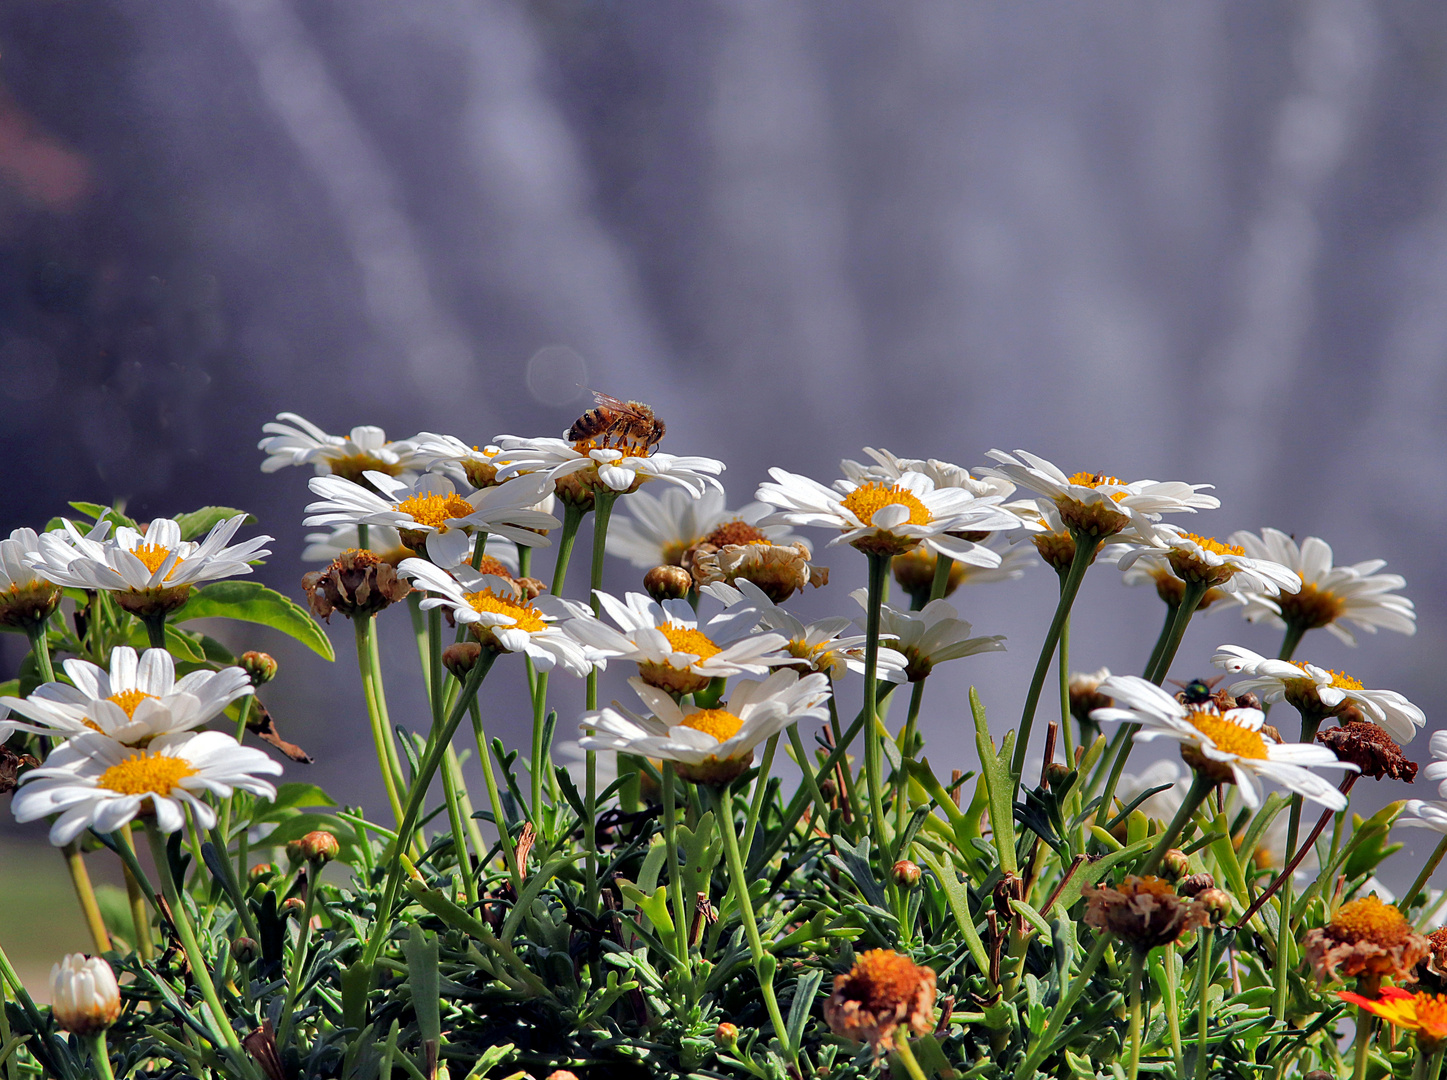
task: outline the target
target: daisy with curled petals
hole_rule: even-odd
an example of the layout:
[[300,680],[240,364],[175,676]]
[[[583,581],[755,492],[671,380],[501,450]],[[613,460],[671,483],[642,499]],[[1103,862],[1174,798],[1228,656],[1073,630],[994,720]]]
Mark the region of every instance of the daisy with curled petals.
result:
[[1308,630],[1323,627],[1348,645],[1356,645],[1354,634],[1343,624],[1350,623],[1364,632],[1373,633],[1380,627],[1411,636],[1416,630],[1414,602],[1395,592],[1406,584],[1400,575],[1378,573],[1386,561],[1377,559],[1350,565],[1334,566],[1332,548],[1318,537],[1308,537],[1300,543],[1278,529],[1264,528],[1259,536],[1245,531],[1232,534],[1231,541],[1243,547],[1249,556],[1282,564],[1298,575],[1301,583],[1295,594],[1278,597],[1247,595],[1246,619],[1286,628],[1297,640]]
[[1261,777],[1332,810],[1342,810],[1348,802],[1338,789],[1309,770],[1313,768],[1335,768],[1355,771],[1355,766],[1339,761],[1327,747],[1312,744],[1272,742],[1261,733],[1265,715],[1258,709],[1240,708],[1220,711],[1210,702],[1186,705],[1153,683],[1135,676],[1112,676],[1100,684],[1099,691],[1112,697],[1118,706],[1094,710],[1091,719],[1140,725],[1133,738],[1137,743],[1169,738],[1181,744],[1181,758],[1196,771],[1201,798],[1210,787],[1201,784],[1236,783],[1247,806],[1255,810],[1261,803]]
[[757,523],[771,511],[768,506],[759,502],[750,503],[736,511],[727,510],[724,491],[709,489],[695,496],[684,488],[673,487],[662,490],[657,496],[642,490],[626,501],[629,518],[613,518],[606,542],[608,553],[626,559],[635,566],[646,570],[661,565],[686,566],[685,555],[702,544],[711,543],[718,547],[733,543],[784,542],[791,535],[786,527],[775,525],[761,528]]
[[361,484],[366,472],[376,472],[395,477],[413,474],[419,466],[412,440],[388,441],[383,430],[374,426],[356,426],[345,436],[332,436],[295,413],[285,412],[262,427],[267,436],[258,443],[258,448],[268,454],[260,469],[264,472],[274,472],[286,467],[313,465],[318,475],[333,474]]
[[832,489],[804,476],[773,467],[768,471],[775,482],[761,484],[755,497],[780,509],[763,522],[780,522],[798,526],[816,526],[840,531],[830,544],[846,542],[871,556],[892,557],[923,545],[936,554],[989,568],[1000,565],[1000,554],[964,537],[971,533],[1019,529],[1021,520],[999,506],[1001,496],[976,497],[962,487],[940,488],[924,473],[904,472],[896,482],[838,480]]
[[1081,472],[1069,476],[1048,460],[1019,449],[1015,455],[992,449],[987,456],[1001,463],[983,472],[1006,479],[1046,497],[1054,503],[1064,523],[1072,532],[1094,537],[1105,537],[1121,532],[1133,524],[1140,525],[1158,520],[1162,514],[1194,511],[1219,507],[1219,500],[1199,492],[1212,486],[1147,480],[1125,482],[1111,476]]
[[[787,640],[785,647],[803,669],[825,673],[835,680],[843,676],[847,669],[862,674],[866,638],[860,635],[842,636],[843,632],[854,627],[853,622],[845,617],[828,618],[807,625],[775,603],[753,582],[741,578],[733,585],[720,582],[706,585],[700,590],[719,600],[728,608],[741,604],[751,605],[760,612],[758,626],[783,635]],[[894,649],[880,645],[878,659],[879,677],[895,683],[904,681],[905,657]]]
[[761,681],[744,680],[736,684],[727,700],[712,708],[681,706],[669,693],[638,678],[628,680],[649,712],[637,714],[614,701],[613,707],[586,714],[581,725],[587,734],[579,741],[585,750],[609,750],[672,762],[683,779],[710,785],[724,785],[743,773],[752,763],[755,746],[802,720],[826,720],[829,680],[819,672],[803,676],[792,670],[776,671]]
[[414,550],[425,549],[429,559],[443,566],[455,565],[465,559],[473,529],[499,534],[526,546],[546,546],[550,542],[536,531],[559,527],[559,519],[534,508],[549,492],[545,478],[527,475],[497,486],[480,489],[466,496],[459,494],[448,476],[429,473],[409,482],[372,472],[365,477],[377,490],[334,476],[314,477],[308,485],[322,499],[307,506],[306,526],[381,525],[397,529],[403,544]]
[[476,489],[497,484],[498,459],[501,449],[495,443],[482,446],[470,445],[452,435],[422,432],[411,440],[415,447],[415,459],[419,468],[426,471],[441,472],[460,482],[465,482]]
[[541,671],[560,665],[574,675],[583,675],[592,669],[586,649],[560,623],[588,609],[548,594],[530,600],[522,595],[515,580],[482,573],[463,563],[449,571],[423,559],[404,560],[398,573],[429,594],[421,603],[422,609],[448,608],[459,625],[469,626],[473,635],[484,647],[500,652],[524,652]]
[[572,634],[590,648],[595,663],[618,659],[638,663],[640,677],[647,683],[681,696],[703,690],[712,678],[726,678],[744,673],[765,674],[773,667],[789,664],[795,659],[784,651],[788,641],[778,633],[753,634],[760,615],[759,609],[743,604],[727,609],[701,625],[692,607],[685,600],[654,601],[644,594],[629,593],[621,600],[601,591],[595,594],[602,608],[619,628],[615,629],[596,617],[581,614],[567,625]]
[[200,543],[183,540],[178,522],[163,518],[152,520],[143,532],[125,525],[117,528],[114,537],[106,539],[105,522],[84,536],[70,521],[62,519],[63,529],[41,535],[38,550],[27,555],[28,564],[43,576],[59,585],[110,592],[124,610],[144,618],[159,615],[183,605],[193,585],[252,573],[249,561],[271,554],[264,546],[273,538],[263,535],[233,546],[227,546],[248,515],[239,514],[217,523]]
[[220,714],[233,702],[254,692],[250,678],[239,665],[215,671],[200,669],[176,679],[173,657],[164,649],[152,648],[139,655],[130,646],[119,646],[112,650],[109,671],[81,658],[65,659],[63,667],[73,686],[59,682],[44,683],[25,699],[0,698],[0,706],[7,706],[33,723],[14,725],[35,733],[69,737],[98,731],[125,745],[143,745],[158,736],[194,729]]
[[59,586],[37,572],[28,560],[33,555],[38,556],[40,548],[39,536],[30,528],[17,528],[0,542],[0,627],[37,628],[43,625],[58,605],[62,594]]
[[535,472],[547,476],[563,501],[588,502],[596,489],[622,493],[634,491],[645,482],[656,479],[678,485],[700,495],[710,487],[721,487],[716,477],[726,468],[721,461],[699,456],[681,456],[658,452],[649,453],[648,448],[629,442],[601,445],[594,439],[574,443],[555,438],[526,438],[504,435],[497,438],[496,443],[503,450],[498,456],[500,478]]
[[1425,723],[1425,712],[1396,691],[1365,689],[1358,680],[1349,675],[1303,662],[1292,662],[1264,657],[1240,646],[1222,645],[1211,659],[1214,665],[1233,674],[1243,674],[1247,677],[1230,685],[1229,692],[1237,696],[1246,692],[1256,693],[1263,702],[1270,703],[1285,700],[1307,717],[1320,721],[1354,706],[1400,743],[1408,743]]
[[[971,637],[971,623],[958,618],[956,609],[943,599],[929,602],[921,611],[902,611],[887,605],[881,605],[881,638],[889,639],[892,647],[904,656],[906,663],[905,678],[912,683],[927,678],[935,664],[984,652],[1005,651],[1005,637],[1001,635]],[[867,591],[859,588],[850,595],[867,611]]]
[[1274,597],[1284,593],[1295,593],[1301,586],[1301,580],[1294,570],[1273,561],[1248,557],[1242,545],[1225,544],[1211,537],[1200,536],[1169,523],[1154,525],[1150,533],[1151,548],[1135,547],[1120,556],[1116,564],[1125,572],[1148,551],[1163,556],[1177,577],[1184,582],[1232,593],[1243,592]]
[[97,732],[80,736],[55,749],[40,768],[28,771],[11,803],[17,821],[27,822],[58,813],[49,833],[51,844],[64,846],[89,827],[103,833],[116,831],[144,811],[152,811],[161,832],[176,832],[184,826],[188,807],[203,830],[216,824],[215,813],[202,797],[208,793],[224,799],[238,789],[271,800],[276,788],[260,777],[281,774],[283,768],[263,752],[240,745],[231,735],[216,731],[163,734],[144,749],[125,745]]

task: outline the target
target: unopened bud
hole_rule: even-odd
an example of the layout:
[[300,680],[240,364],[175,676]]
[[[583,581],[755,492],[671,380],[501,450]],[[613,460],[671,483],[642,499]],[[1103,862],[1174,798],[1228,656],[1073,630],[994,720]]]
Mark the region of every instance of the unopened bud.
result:
[[836,782],[832,777],[824,779],[819,782],[820,794],[826,802],[832,802],[838,793],[838,787]]
[[280,906],[280,910],[283,916],[295,915],[299,915],[305,910],[305,903],[299,898],[293,897],[288,899]]
[[578,1080],[577,1075],[571,1071],[564,1069],[559,1069],[554,1071],[547,1076],[546,1080]]
[[1213,925],[1217,925],[1232,911],[1233,905],[1231,897],[1224,891],[1214,887],[1205,889],[1196,895],[1195,899],[1205,907],[1211,919]]
[[260,947],[257,941],[248,937],[241,937],[234,940],[231,945],[231,953],[233,958],[238,964],[247,965],[255,962],[260,955]]
[[464,679],[481,655],[482,647],[479,643],[470,641],[451,645],[443,650],[441,660],[444,667],[455,677],[460,680]]
[[1303,1080],[1335,1080],[1333,1074],[1325,1070],[1311,1070],[1303,1075]]
[[1178,887],[1178,892],[1182,895],[1188,897],[1195,897],[1205,890],[1215,888],[1214,877],[1207,871],[1187,876],[1183,879]]
[[301,840],[298,839],[287,842],[283,847],[289,861],[294,863],[304,861],[304,857],[301,850]]
[[1072,770],[1065,763],[1053,762],[1045,767],[1045,779],[1048,786],[1052,789],[1057,789],[1064,785]]
[[102,958],[71,953],[51,969],[51,989],[53,1014],[59,1026],[77,1035],[91,1035],[105,1030],[116,1022],[121,1008],[118,984],[111,966]]
[[249,877],[253,880],[261,880],[271,876],[275,869],[272,863],[259,863],[250,868],[249,872]]
[[892,866],[892,875],[894,883],[898,886],[904,888],[912,888],[919,883],[921,876],[921,868],[915,863],[908,860],[899,860]]
[[732,1050],[736,1049],[739,1031],[736,1025],[726,1021],[718,1024],[714,1033],[714,1041],[721,1048]]
[[644,576],[644,588],[655,601],[661,602],[668,599],[681,599],[686,597],[693,586],[693,579],[690,573],[681,566],[661,565],[649,570]]
[[1162,863],[1162,876],[1173,882],[1177,882],[1183,879],[1189,872],[1189,860],[1185,852],[1177,848],[1171,848],[1165,852]]
[[325,864],[336,858],[340,851],[340,845],[335,836],[328,832],[319,830],[308,833],[298,841],[300,855],[307,861]]
[[253,686],[259,686],[269,682],[276,677],[278,667],[277,663],[272,656],[264,652],[251,650],[244,652],[239,659],[238,664],[249,677]]

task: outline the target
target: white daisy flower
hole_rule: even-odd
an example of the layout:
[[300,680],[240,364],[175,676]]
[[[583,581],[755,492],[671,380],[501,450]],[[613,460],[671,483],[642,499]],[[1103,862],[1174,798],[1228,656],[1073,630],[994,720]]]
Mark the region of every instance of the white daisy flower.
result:
[[1322,539],[1310,536],[1300,543],[1278,529],[1264,528],[1259,536],[1245,531],[1233,533],[1230,541],[1243,547],[1249,556],[1282,564],[1297,574],[1302,586],[1294,595],[1275,598],[1251,595],[1244,617],[1284,628],[1289,622],[1306,630],[1323,627],[1349,645],[1357,644],[1353,634],[1344,624],[1348,622],[1364,632],[1375,633],[1378,627],[1409,635],[1416,633],[1414,602],[1394,592],[1406,585],[1399,575],[1377,573],[1385,564],[1385,560],[1370,560],[1351,565],[1334,566],[1332,548]]
[[[303,561],[329,563],[344,552],[359,549],[357,526],[343,525],[326,532],[311,533],[306,536],[307,545],[302,554]],[[403,544],[399,532],[389,526],[369,526],[368,549],[395,567],[408,558],[417,557],[417,552]],[[499,566],[515,577],[519,571],[517,544],[507,538],[493,534],[487,534],[482,569],[486,572],[496,572]],[[468,549],[461,561],[471,563],[475,550],[475,536],[468,538]]]
[[1243,674],[1248,677],[1232,684],[1228,690],[1234,697],[1246,692],[1256,693],[1263,702],[1270,703],[1285,700],[1304,713],[1328,716],[1336,714],[1347,704],[1355,705],[1366,717],[1379,725],[1399,743],[1408,743],[1425,723],[1425,712],[1395,691],[1365,689],[1358,680],[1349,675],[1303,662],[1284,661],[1265,657],[1239,646],[1222,645],[1211,659],[1214,665],[1229,672]]
[[195,584],[252,573],[249,561],[271,554],[264,545],[273,539],[263,535],[234,546],[227,546],[247,516],[240,514],[217,523],[201,542],[183,541],[177,521],[163,518],[152,520],[143,533],[127,526],[117,528],[114,537],[106,540],[106,523],[101,523],[84,537],[72,522],[63,519],[63,529],[41,535],[38,550],[25,556],[35,571],[57,584],[84,589],[102,590],[112,592],[119,606],[134,614],[148,615],[180,607]]
[[446,607],[460,625],[469,626],[477,641],[496,651],[526,653],[540,670],[549,670],[558,664],[574,675],[585,675],[592,669],[588,651],[568,630],[566,624],[587,607],[545,594],[530,601],[521,595],[513,580],[479,572],[466,563],[447,570],[421,559],[408,559],[398,568],[398,575],[431,594],[420,603],[423,609]]
[[[1122,557],[1129,554],[1134,556],[1122,571],[1122,582],[1127,586],[1153,585],[1161,600],[1172,607],[1179,606],[1184,597],[1185,583],[1175,572],[1167,555],[1159,549],[1144,548],[1125,544],[1110,544],[1101,549],[1100,560],[1120,565]],[[1196,615],[1208,610],[1222,610],[1217,601],[1227,600],[1237,605],[1245,604],[1245,598],[1241,592],[1228,592],[1214,586],[1207,589],[1197,605]]]
[[777,633],[753,634],[761,612],[749,605],[737,605],[700,624],[692,607],[685,600],[665,600],[661,604],[640,593],[629,593],[621,600],[601,591],[596,594],[603,610],[617,624],[618,630],[588,613],[569,622],[569,631],[590,648],[592,659],[600,664],[615,658],[638,663],[640,676],[648,683],[678,694],[695,693],[704,689],[712,678],[725,678],[744,673],[765,674],[773,667],[790,663],[794,659],[784,650],[787,640]]
[[682,488],[670,486],[655,496],[646,491],[639,491],[624,504],[629,516],[612,517],[606,543],[608,553],[626,559],[635,566],[646,570],[661,565],[684,565],[684,554],[701,544],[711,543],[717,546],[765,541],[780,544],[792,539],[791,531],[782,525],[759,526],[758,522],[768,514],[771,508],[760,502],[749,503],[736,511],[727,510],[724,491],[710,489],[697,496]]
[[1125,482],[1111,476],[1081,472],[1069,476],[1048,460],[1018,449],[1015,455],[992,449],[987,455],[1001,464],[983,472],[1009,480],[1044,496],[1054,503],[1068,529],[1092,536],[1111,536],[1134,524],[1139,528],[1167,513],[1191,512],[1219,507],[1219,499],[1199,493],[1210,486],[1148,480]]
[[814,526],[840,530],[831,544],[846,542],[867,553],[894,556],[923,544],[935,553],[977,565],[995,567],[1002,561],[998,553],[964,537],[968,534],[1020,528],[1020,519],[999,506],[1000,496],[975,497],[963,488],[936,488],[933,481],[924,473],[904,472],[896,482],[838,480],[832,489],[802,475],[771,467],[773,482],[759,486],[756,497],[780,509],[764,523],[777,521],[799,526]]
[[[881,638],[890,638],[891,646],[906,659],[906,680],[915,682],[927,677],[935,664],[984,652],[1005,651],[1005,637],[1001,635],[971,637],[972,624],[958,618],[957,610],[944,599],[929,602],[921,611],[903,611],[886,604],[881,605]],[[863,587],[850,594],[867,614],[868,592]],[[862,616],[855,621],[861,628],[865,626],[866,617]]]
[[23,628],[43,623],[55,609],[61,598],[61,589],[46,577],[40,574],[29,561],[32,556],[39,558],[40,542],[35,530],[19,528],[12,531],[7,539],[0,540],[0,627]]
[[[846,617],[833,617],[806,624],[771,600],[761,588],[746,579],[739,579],[734,586],[721,582],[704,585],[701,591],[719,600],[728,608],[746,603],[760,611],[758,625],[767,630],[781,634],[787,639],[786,650],[809,670],[825,673],[835,680],[843,676],[846,670],[863,673],[866,637],[862,635],[843,636],[844,631],[854,628],[854,623]],[[896,650],[881,644],[877,659],[878,677],[890,682],[903,683],[906,658]]]
[[382,525],[397,529],[402,543],[414,550],[425,548],[429,559],[443,566],[455,565],[466,558],[472,529],[499,534],[526,546],[548,546],[548,538],[535,531],[559,527],[558,518],[534,508],[549,492],[545,478],[525,475],[498,486],[483,488],[465,496],[458,493],[451,479],[442,474],[426,474],[410,482],[375,473],[365,475],[376,491],[337,476],[316,477],[308,482],[312,491],[323,498],[306,506],[305,526]]
[[373,426],[357,426],[346,436],[330,435],[295,413],[283,412],[262,428],[270,436],[258,442],[258,448],[268,455],[260,468],[268,474],[290,466],[313,465],[318,475],[332,474],[360,483],[367,472],[376,472],[395,477],[411,475],[418,467],[414,444],[409,440],[389,442],[381,428]]
[[73,658],[63,661],[64,670],[74,685],[58,682],[45,683],[24,699],[0,698],[0,704],[33,722],[14,726],[36,733],[69,737],[98,731],[125,745],[143,745],[157,736],[195,729],[223,712],[233,702],[254,692],[250,677],[237,665],[215,671],[198,669],[177,680],[173,657],[164,649],[152,648],[139,655],[130,646],[119,646],[112,650],[109,672],[85,659]]
[[1200,536],[1169,523],[1153,525],[1150,531],[1151,548],[1135,547],[1119,556],[1117,566],[1126,571],[1148,550],[1164,557],[1177,577],[1185,581],[1211,586],[1230,593],[1247,592],[1275,597],[1282,593],[1294,593],[1301,587],[1301,579],[1292,569],[1270,560],[1250,558],[1241,545],[1223,543],[1211,537]]
[[415,459],[419,468],[428,471],[444,473],[459,483],[466,483],[475,489],[496,484],[501,448],[494,443],[483,446],[471,445],[454,436],[423,431],[410,440],[415,446]]
[[1329,809],[1340,810],[1348,804],[1344,795],[1335,787],[1309,770],[1313,768],[1337,768],[1356,772],[1356,766],[1339,761],[1327,747],[1312,744],[1271,742],[1260,733],[1265,716],[1260,710],[1239,708],[1221,712],[1211,703],[1185,706],[1164,690],[1137,676],[1114,676],[1101,683],[1099,691],[1113,697],[1119,706],[1094,710],[1091,717],[1098,722],[1112,721],[1142,725],[1133,741],[1147,742],[1163,738],[1179,742],[1185,762],[1219,783],[1236,783],[1247,806],[1255,810],[1261,803],[1261,776]]
[[962,488],[977,497],[997,496],[1003,499],[1015,493],[1015,485],[1005,478],[991,475],[973,476],[969,470],[955,464],[935,459],[919,459],[901,458],[887,450],[864,447],[864,452],[873,459],[874,464],[864,464],[848,459],[841,461],[841,470],[848,479],[860,484],[875,481],[896,482],[906,473],[918,473],[928,476],[937,488]]
[[282,774],[282,767],[263,752],[240,745],[232,736],[218,731],[176,733],[161,736],[144,749],[128,746],[95,732],[72,739],[53,751],[42,766],[25,774],[11,804],[17,821],[27,822],[58,813],[49,833],[51,844],[64,846],[90,827],[99,832],[114,832],[151,807],[162,832],[176,832],[185,825],[185,808],[189,806],[203,829],[212,827],[217,817],[202,797],[208,792],[223,799],[238,789],[270,800],[276,796],[273,785],[259,777]]
[[573,443],[557,438],[525,438],[503,435],[495,440],[502,449],[499,459],[499,478],[535,472],[545,475],[555,484],[560,497],[577,500],[589,495],[598,484],[618,493],[634,491],[644,482],[656,479],[678,485],[700,495],[710,487],[722,487],[716,477],[726,468],[722,462],[707,457],[674,455],[660,452],[648,453],[646,448],[635,445],[599,446],[591,441]]
[[1428,744],[1434,760],[1422,769],[1423,778],[1439,785],[1439,798],[1435,800],[1409,799],[1405,809],[1405,816],[1398,819],[1398,824],[1414,827],[1429,828],[1447,836],[1447,730],[1439,730],[1432,733]]
[[824,720],[827,716],[828,680],[819,672],[803,676],[792,670],[776,671],[762,681],[745,680],[736,684],[727,701],[714,708],[681,707],[670,694],[635,677],[629,681],[649,712],[642,716],[614,702],[613,707],[586,714],[581,727],[593,730],[579,741],[584,749],[610,750],[674,762],[680,776],[698,783],[723,784],[743,773],[752,763],[755,746],[801,720]]
[[1429,748],[1434,760],[1423,768],[1422,773],[1424,779],[1439,784],[1439,794],[1447,799],[1447,730],[1440,730],[1432,733],[1429,742]]

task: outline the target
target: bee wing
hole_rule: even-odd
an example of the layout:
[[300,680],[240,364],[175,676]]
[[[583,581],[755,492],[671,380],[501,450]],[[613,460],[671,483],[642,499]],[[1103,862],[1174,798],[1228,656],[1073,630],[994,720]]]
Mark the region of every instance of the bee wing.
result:
[[646,419],[639,409],[637,403],[624,401],[612,396],[592,389],[593,398],[598,407],[607,409],[633,419],[642,420]]

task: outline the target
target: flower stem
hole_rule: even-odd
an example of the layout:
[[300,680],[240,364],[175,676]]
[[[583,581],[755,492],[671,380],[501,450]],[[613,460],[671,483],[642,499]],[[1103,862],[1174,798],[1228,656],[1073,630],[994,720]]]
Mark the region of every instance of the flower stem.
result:
[[876,853],[885,850],[885,831],[883,810],[881,749],[876,696],[877,671],[883,590],[891,562],[887,555],[868,553],[868,577],[864,703],[865,709],[864,740],[866,784],[870,807],[873,840]]
[[494,769],[478,703],[475,698],[468,704],[489,800],[505,861],[508,867],[515,891],[520,894],[523,887],[523,879],[517,861],[515,849],[504,812]]
[[[597,778],[596,751],[588,748],[585,752],[585,788],[584,841],[586,854],[585,871],[586,896],[591,904],[597,890],[598,855],[596,837],[597,801]],[[602,585],[603,567],[606,551],[606,538],[613,507],[618,497],[617,493],[599,491],[594,496],[594,529],[589,592],[590,604],[595,617],[601,609],[598,593]],[[597,709],[599,671],[596,667],[591,667],[586,678],[585,703],[588,711]],[[670,866],[671,872],[677,872],[675,863]]]
[[47,628],[48,620],[39,620],[26,624],[26,631],[34,658],[41,675],[42,682],[47,683],[56,681],[49,649]]
[[1137,1080],[1140,1060],[1142,1036],[1142,986],[1144,978],[1145,952],[1132,948],[1128,965],[1129,995],[1129,1052],[1127,1070],[1127,1080]]
[[[154,957],[154,949],[150,932],[150,918],[146,908],[146,900],[136,876],[132,871],[129,861],[123,860],[124,877],[134,930],[137,948],[143,961],[150,962]],[[115,834],[130,852],[133,861],[136,853],[134,837],[129,824],[121,827]]]
[[1196,991],[1198,1016],[1197,1021],[1197,1053],[1195,1067],[1195,1080],[1206,1080],[1209,1067],[1209,1011],[1210,997],[1209,992],[1212,975],[1212,949],[1214,942],[1214,930],[1210,925],[1199,929],[1198,953],[1199,953]]
[[115,1080],[109,1060],[106,1033],[103,1028],[90,1037],[93,1067],[99,1080]]
[[1193,772],[1192,783],[1178,810],[1151,852],[1140,873],[1144,875],[1154,875],[1160,867],[1166,853],[1214,786],[1211,780],[1200,772]]
[[777,733],[767,740],[762,761],[754,782],[754,791],[745,825],[742,847],[743,855],[748,856],[752,849],[753,839],[763,807],[763,802],[768,786],[768,781],[779,738]]
[[900,737],[899,746],[903,762],[895,777],[895,830],[897,838],[903,836],[909,812],[908,786],[909,782],[906,764],[914,759],[917,722],[926,679],[921,679],[913,683],[905,726]]
[[1167,1020],[1168,1034],[1173,1056],[1176,1077],[1184,1078],[1184,1059],[1181,1034],[1178,997],[1181,965],[1176,943],[1168,943],[1164,948],[1162,959],[1166,980],[1165,1008]]
[[954,563],[953,558],[943,555],[938,555],[928,600],[932,601],[944,598],[947,591],[949,579]]
[[1399,906],[1399,910],[1410,917],[1410,910],[1447,853],[1447,835],[1444,835],[1427,862],[1405,895],[1404,899]]
[[373,618],[368,615],[353,620],[359,669],[364,697],[381,775],[394,819],[400,823],[402,815],[402,805],[398,790],[403,781],[400,775],[394,774],[388,751],[391,734],[381,713],[372,672],[372,658],[369,639],[372,634]]
[[109,951],[111,944],[98,904],[92,883],[81,852],[79,841],[74,841],[63,846],[62,851],[74,890],[97,953]]
[[1143,670],[1142,678],[1149,678],[1158,663],[1170,637],[1180,605],[1170,603],[1166,604],[1166,615],[1162,626],[1147,662]]
[[1359,1007],[1357,1011],[1357,1028],[1355,1040],[1355,1053],[1352,1080],[1365,1080],[1368,1066],[1373,1018],[1371,1013]]
[[690,909],[685,906],[682,888],[682,874],[678,857],[677,832],[677,808],[675,800],[675,768],[671,762],[664,761],[662,773],[662,796],[664,816],[664,829],[670,898],[674,911],[675,949],[686,974],[690,967],[689,936]]
[[1278,659],[1285,661],[1290,661],[1306,632],[1308,628],[1304,625],[1296,621],[1291,621],[1287,625]]
[[912,1052],[908,1036],[901,1027],[898,1032],[895,1039],[895,1051],[910,1080],[926,1080],[926,1075]]
[[318,860],[308,861],[305,899],[287,982],[287,988],[277,1038],[278,1048],[288,1047],[300,986],[304,972],[316,895],[319,891],[319,876],[322,863]]
[[[1286,873],[1281,880],[1275,964],[1273,1006],[1273,1017],[1279,1021],[1284,1018],[1288,993],[1288,960],[1292,943],[1292,874]],[[1286,863],[1295,853],[1299,834],[1303,797],[1298,793],[1291,798],[1286,846]],[[1308,744],[1312,743],[1322,718],[1302,713],[1301,743]]]
[[[765,950],[759,931],[749,893],[748,879],[741,855],[733,818],[731,788],[726,784],[720,787],[708,789],[716,811],[717,826],[722,834],[734,897],[739,906],[765,1003],[778,1040],[791,1063],[797,1061],[797,1050],[789,1044],[787,1029],[773,989],[774,957]],[[883,558],[871,555],[871,561]],[[881,559],[887,568],[888,559]]]
[[1045,638],[1026,698],[1012,761],[1012,771],[1017,786],[1022,772],[1036,710],[1046,677],[1064,626],[1087,569],[1093,560],[1100,543],[1100,537],[1075,535],[1075,551],[1071,566],[1062,583],[1057,608]]
[[142,620],[146,628],[150,647],[165,649],[165,613],[148,616],[143,616]]
[[446,808],[453,840],[454,856],[458,869],[462,873],[464,893],[470,908],[478,903],[478,886],[468,849],[468,836],[464,823],[467,819],[463,812],[457,777],[450,766],[452,762],[447,759],[453,755],[444,755],[444,761],[440,770],[443,780]]
[[1075,767],[1075,746],[1070,704],[1070,620],[1068,616],[1062,626],[1057,653],[1057,661],[1061,715],[1061,730],[1065,762],[1068,767]]

